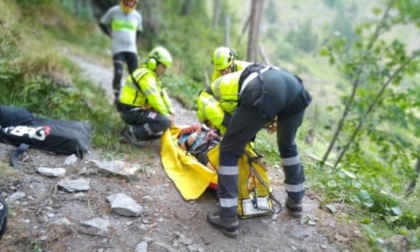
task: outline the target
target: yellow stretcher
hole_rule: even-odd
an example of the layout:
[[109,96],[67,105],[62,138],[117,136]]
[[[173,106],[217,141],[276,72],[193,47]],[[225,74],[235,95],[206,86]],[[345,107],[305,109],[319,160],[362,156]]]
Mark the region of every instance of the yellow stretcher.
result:
[[[161,140],[161,159],[165,171],[185,200],[194,200],[200,197],[208,187],[217,188],[217,172],[201,163],[192,155],[178,145],[178,135],[181,130],[180,128],[172,128],[163,134]],[[267,171],[254,152],[248,147],[246,151],[239,161],[239,175],[238,188],[239,192],[238,199],[238,215],[243,218],[254,216],[270,214],[272,211],[272,202],[270,197],[272,190]],[[219,145],[216,146],[210,150],[207,155],[211,164],[217,169],[219,161]]]

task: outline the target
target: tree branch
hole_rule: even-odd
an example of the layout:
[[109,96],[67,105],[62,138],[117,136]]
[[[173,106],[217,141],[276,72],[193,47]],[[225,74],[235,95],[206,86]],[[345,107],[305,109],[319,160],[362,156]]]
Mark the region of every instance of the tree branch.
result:
[[371,103],[366,111],[361,117],[359,121],[358,125],[356,129],[353,133],[347,144],[345,146],[341,152],[334,165],[335,169],[347,151],[352,143],[353,143],[356,136],[362,127],[364,119],[368,116],[380,99],[388,86],[392,83],[393,79],[405,69],[405,67],[417,57],[419,56],[419,55],[415,53],[401,65],[395,71],[382,86],[380,90],[377,94],[373,101]]
[[[362,59],[361,64],[358,68],[355,79],[353,83],[353,86],[349,101],[348,101],[338,123],[338,125],[335,131],[332,139],[322,160],[325,163],[339,136],[344,125],[344,123],[347,117],[354,100],[360,82],[360,78],[366,62],[367,54],[365,53]],[[373,46],[374,42],[376,41],[380,34],[381,29],[384,27],[383,25],[388,17],[391,8],[395,0],[391,0],[388,5],[386,10],[383,15],[378,26],[377,26],[375,31],[368,44],[366,51],[370,51]]]

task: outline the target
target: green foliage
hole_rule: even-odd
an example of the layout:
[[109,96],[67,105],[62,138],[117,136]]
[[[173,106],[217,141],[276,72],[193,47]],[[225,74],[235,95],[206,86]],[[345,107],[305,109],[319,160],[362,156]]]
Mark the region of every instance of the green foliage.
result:
[[255,145],[254,147],[257,152],[263,156],[265,161],[271,164],[276,164],[278,165],[275,165],[276,168],[280,168],[278,164],[277,163],[280,161],[275,134],[269,134],[266,130],[262,129],[258,134],[255,140]]
[[276,2],[273,0],[269,0],[267,4],[266,3],[265,11],[263,15],[263,16],[269,24],[270,23],[276,23],[277,19]]
[[59,0],[59,4],[64,7],[65,10],[70,13],[74,15],[79,19],[85,22],[89,22],[93,21],[93,17],[91,7],[90,9],[89,2],[91,1],[79,0],[69,1],[63,0]]
[[328,6],[334,8],[332,7],[336,7],[340,5],[340,0],[324,0],[324,3]]
[[[384,223],[383,229],[396,229],[405,230],[407,236],[415,235],[417,227],[420,225],[420,212],[418,208],[414,213],[413,208],[402,200],[385,189],[380,182],[380,178],[375,178],[365,174],[359,175],[343,169],[332,172],[321,171],[319,165],[310,165],[306,165],[307,176],[313,178],[308,182],[310,186],[321,192],[321,195],[325,195],[323,200],[325,205],[331,202],[345,202],[350,205],[361,206],[367,213],[357,211],[352,214],[358,219],[360,214],[367,217],[362,217],[361,221],[365,230],[373,245],[380,247],[382,242],[377,243],[381,238],[377,231],[373,231],[378,228],[372,224],[376,223]],[[324,176],[315,176],[320,173]]]
[[[411,55],[400,41],[393,41],[385,36],[375,39],[376,20],[362,25],[353,32],[352,25],[344,16],[350,12],[357,12],[357,7],[350,7],[337,16],[332,26],[337,32],[320,52],[343,74],[330,83],[340,83],[339,90],[350,91],[357,79],[356,96],[353,101],[351,95],[347,94],[340,97],[343,104],[353,103],[336,150],[342,150],[361,122],[362,127],[337,169],[328,171],[319,164],[305,162],[308,185],[325,195],[325,202],[344,202],[356,211],[349,211],[364,223],[365,230],[372,243],[381,246],[383,233],[380,229],[403,234],[414,244],[420,243],[418,191],[407,201],[398,197],[404,190],[405,183],[413,178],[413,159],[419,156],[417,127],[419,123],[418,112],[420,92],[415,74],[419,66],[416,60],[410,62],[400,71],[396,71],[407,62]],[[0,2],[1,15],[0,20],[0,80],[4,92],[0,92],[0,103],[26,106],[38,116],[60,119],[70,119],[90,122],[93,126],[93,146],[106,149],[110,158],[126,153],[137,153],[137,149],[120,143],[120,135],[123,125],[114,109],[102,98],[106,95],[97,88],[92,88],[90,82],[80,77],[77,69],[54,52],[53,47],[64,43],[75,44],[96,54],[104,55],[109,48],[109,39],[99,32],[88,11],[78,12],[73,1],[59,0],[23,0],[11,2],[12,8],[3,8],[6,2]],[[212,26],[203,1],[192,1],[190,8],[185,8],[176,1],[148,1],[148,9],[142,7],[144,18],[149,27],[140,41],[140,55],[144,55],[152,46],[160,44],[167,47],[174,56],[175,63],[163,80],[171,96],[182,101],[187,108],[194,108],[196,95],[204,87],[205,73],[211,74],[210,58],[215,47],[222,45],[223,30]],[[267,42],[276,46],[270,49],[273,62],[298,62],[293,67],[304,73],[322,73],[324,80],[333,78],[332,74],[321,67],[319,61],[310,60],[308,55],[318,49],[319,34],[308,20],[299,29],[289,33],[285,41],[280,41],[285,31],[283,27],[269,26]],[[418,23],[416,12],[420,9],[411,1],[396,0],[401,14],[380,24],[380,34],[385,34],[398,24],[409,22]],[[256,148],[270,164],[279,169],[279,159],[275,138],[262,131],[257,137]],[[328,115],[342,111],[343,107],[341,103],[321,116],[332,129],[337,119]],[[275,8],[267,8],[265,18],[273,22],[279,18],[273,14]],[[344,2],[324,0],[330,6],[344,6]],[[323,132],[317,132],[319,142],[328,137]],[[238,43],[236,50],[242,51],[245,43]],[[308,128],[300,128],[300,137]],[[388,87],[381,95],[377,93],[384,87]],[[376,9],[378,17],[382,14],[381,9]],[[295,3],[295,10],[302,11],[300,7]],[[278,5],[274,1],[270,1],[269,6]],[[232,31],[232,42],[237,35]],[[327,95],[332,96],[330,90],[324,91]],[[224,8],[225,13],[229,13],[229,8]],[[25,28],[29,22],[31,28]]]
[[[0,50],[4,60],[0,60],[0,76],[3,92],[0,92],[0,103],[26,107],[37,116],[52,119],[61,119],[83,121],[89,121],[93,126],[93,145],[104,148],[117,149],[118,141],[115,136],[119,136],[122,124],[114,108],[100,98],[104,96],[104,91],[93,87],[91,83],[78,77],[80,75],[74,66],[57,55],[52,47],[45,47],[45,43],[50,45],[49,36],[45,36],[40,27],[36,39],[31,37],[24,24],[30,21],[25,19],[19,23],[11,18],[4,22],[0,22],[7,29],[0,29]],[[34,15],[40,14],[35,10],[46,11],[42,8],[34,8],[30,1],[20,1],[20,7],[35,11]],[[39,1],[40,5],[54,4],[48,1]],[[58,7],[54,13],[59,13]],[[6,18],[9,12],[5,12]]]
[[309,53],[314,51],[317,50],[318,46],[318,35],[313,31],[311,22],[308,20],[302,25],[300,25],[299,29],[290,31],[286,37],[286,41],[293,45],[298,49],[306,53]]
[[[325,190],[331,199],[335,201],[341,198],[351,203],[363,206],[370,214],[370,218],[364,218],[364,223],[372,223],[383,222],[385,229],[403,228],[412,234],[419,225],[419,211],[409,207],[406,201],[399,198],[393,194],[400,194],[404,192],[405,184],[415,178],[414,165],[415,158],[419,156],[419,140],[414,138],[419,120],[416,108],[418,104],[419,85],[406,84],[412,75],[417,72],[419,65],[416,52],[409,52],[403,43],[397,40],[390,40],[381,35],[385,34],[401,21],[398,17],[385,14],[379,23],[366,23],[357,28],[358,40],[350,43],[348,38],[337,36],[326,47],[330,49],[320,51],[322,55],[327,55],[331,64],[336,65],[351,85],[352,92],[341,96],[342,103],[346,105],[342,118],[344,123],[337,126],[340,133],[338,143],[344,143],[344,148],[340,154],[346,154],[340,162],[341,167],[357,175],[357,180],[352,180],[351,184],[342,180],[333,173],[329,180],[334,180],[334,187],[326,181],[326,185],[316,184]],[[365,229],[373,244],[381,246],[382,242],[373,225],[365,225]],[[382,10],[376,9],[376,15],[382,15]]]
[[146,31],[145,38],[148,42],[150,48],[156,45],[162,45],[168,48],[171,53],[178,62],[173,67],[173,72],[187,76],[193,80],[204,84],[205,77],[205,72],[212,68],[211,63],[211,55],[216,47],[221,46],[223,33],[214,31],[203,2],[199,1],[191,1],[192,5],[185,15],[179,15],[184,11],[177,1],[169,1],[165,6],[161,6],[156,3],[150,3],[150,9],[151,13],[144,13],[145,20],[151,20],[153,31]]
[[413,22],[418,26],[420,26],[420,18],[419,20],[420,14],[420,7],[417,1],[409,0],[397,0],[395,4],[396,8],[402,13],[405,14],[400,16],[401,20],[400,21],[404,23],[407,22]]
[[358,38],[354,30],[350,21],[351,19],[346,17],[345,13],[341,10],[336,14],[336,16],[332,22],[331,29],[331,33],[335,35],[336,36],[342,36],[347,41],[347,45],[346,48],[349,49],[349,48]]
[[[280,59],[284,61],[293,61],[295,57],[296,53],[295,47],[288,42],[284,41],[279,42],[281,43],[275,43],[275,46],[274,51],[272,56],[276,58]],[[280,31],[274,31],[270,33],[273,34],[273,38],[277,39],[277,37],[276,37],[279,32]]]
[[43,251],[41,243],[37,240],[33,239],[31,239],[31,248],[33,252],[41,252]]
[[[347,40],[338,36],[330,45],[333,49],[330,53],[323,51],[323,54],[329,55],[331,63],[336,64],[352,85],[353,92],[342,97],[342,102],[347,105],[343,118],[347,117],[346,123],[342,125],[342,129],[349,133],[344,134],[349,139],[346,146],[351,148],[342,165],[356,167],[361,171],[368,173],[373,170],[379,172],[383,169],[383,174],[390,175],[385,177],[396,182],[394,189],[401,188],[406,181],[413,176],[411,157],[416,155],[415,150],[418,143],[409,135],[414,135],[414,125],[419,120],[409,114],[414,103],[406,104],[412,100],[412,95],[419,87],[414,86],[411,90],[398,88],[402,80],[413,73],[418,67],[418,62],[415,54],[409,55],[406,51],[404,45],[399,40],[387,41],[377,36],[388,31],[396,20],[389,16],[385,16],[384,22],[377,24],[377,33],[370,34],[372,24],[361,25],[358,32],[364,35],[348,50]],[[384,159],[379,162],[373,162],[370,153],[376,149],[384,150],[379,155]],[[368,148],[362,148],[357,142],[369,138]],[[392,168],[389,164],[399,164],[398,170]],[[404,106],[399,108],[395,107],[396,103]],[[406,131],[407,127],[412,129],[412,133]],[[392,102],[385,102],[392,96]],[[365,134],[365,137],[356,135]],[[392,95],[397,91],[398,95]],[[393,110],[396,113],[388,113]],[[405,179],[401,180],[401,174]],[[398,102],[397,97],[402,101]],[[387,129],[386,132],[380,129]]]
[[37,20],[29,25],[32,34],[34,30],[39,31],[48,31],[54,34],[55,36],[64,40],[69,40],[73,39],[74,42],[78,42],[82,36],[89,36],[96,27],[96,24],[92,22],[93,20],[92,14],[90,8],[87,6],[84,7],[76,5],[81,1],[46,0],[39,0],[35,1],[27,0],[17,1],[17,2],[24,17],[29,17],[25,21],[31,22],[33,20]]
[[196,109],[196,99],[200,91],[206,87],[201,83],[196,82],[186,76],[182,77],[178,75],[167,75],[162,78],[163,85],[170,91],[171,97],[175,98],[182,103],[184,107],[190,109]]

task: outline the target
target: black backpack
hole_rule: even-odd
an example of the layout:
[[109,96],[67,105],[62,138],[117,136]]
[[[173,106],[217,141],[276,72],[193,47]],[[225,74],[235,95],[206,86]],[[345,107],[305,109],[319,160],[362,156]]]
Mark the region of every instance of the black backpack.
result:
[[2,105],[0,105],[0,127],[2,128],[10,126],[19,125],[32,125],[34,122],[34,118],[32,114],[26,108],[10,106]]

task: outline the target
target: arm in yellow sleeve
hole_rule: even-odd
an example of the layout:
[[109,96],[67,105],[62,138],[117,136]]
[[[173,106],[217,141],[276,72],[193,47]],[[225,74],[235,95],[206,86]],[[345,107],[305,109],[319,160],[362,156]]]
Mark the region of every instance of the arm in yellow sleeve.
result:
[[151,108],[153,109],[157,112],[164,115],[169,115],[170,111],[167,106],[161,94],[162,90],[161,91],[160,83],[156,76],[152,76],[154,75],[148,73],[147,76],[143,77],[140,82],[142,92],[143,92]]
[[230,118],[228,114],[224,112],[219,103],[213,96],[204,91],[202,91],[199,95],[197,99],[197,115],[201,123],[202,122],[208,121],[211,125],[219,130],[223,136],[226,131],[227,125]]

